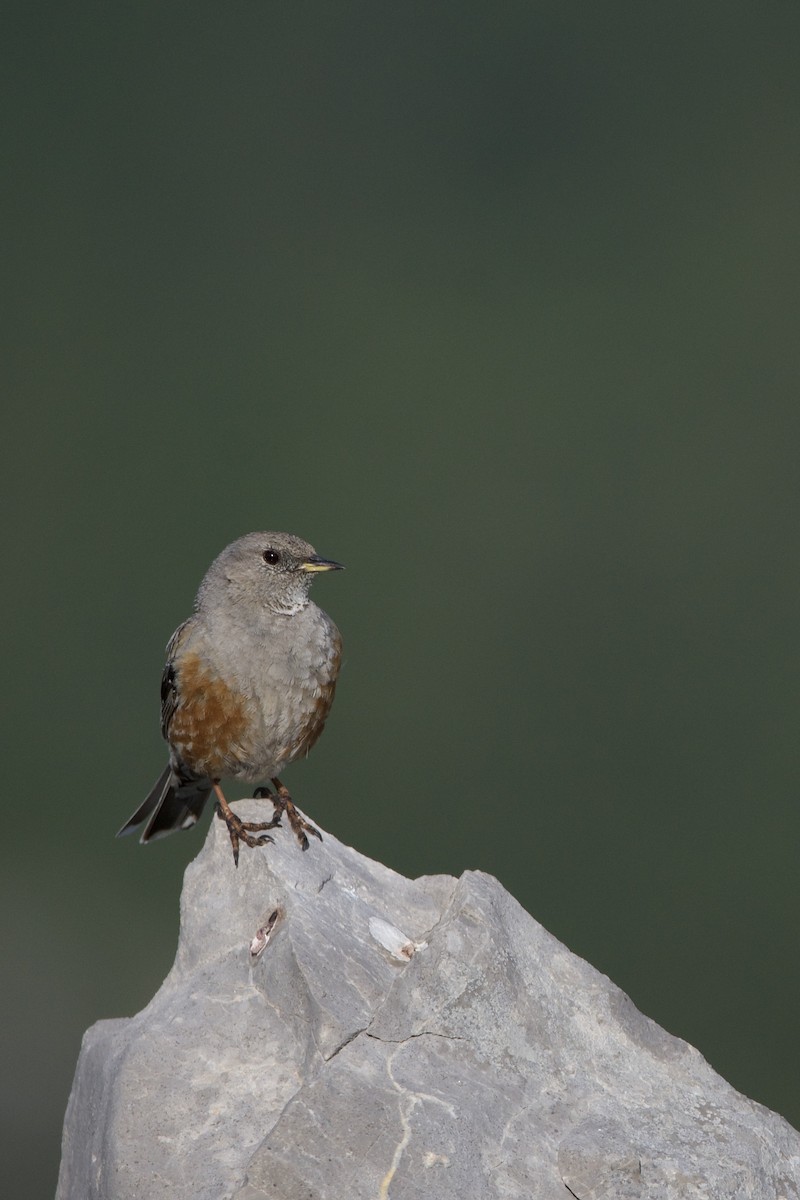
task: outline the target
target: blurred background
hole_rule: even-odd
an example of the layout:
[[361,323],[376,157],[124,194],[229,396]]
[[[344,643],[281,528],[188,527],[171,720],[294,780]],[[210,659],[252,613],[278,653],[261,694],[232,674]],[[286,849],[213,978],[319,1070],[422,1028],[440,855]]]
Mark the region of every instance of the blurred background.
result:
[[695,1045],[735,1087],[800,1124],[798,1041],[798,492],[800,7],[784,3],[408,3],[56,4],[12,3],[4,30],[6,375],[3,630],[5,653],[3,1125],[25,1178],[14,1183],[17,1200],[53,1194],[62,1121],[83,1030],[97,1019],[135,1014],[156,991],[174,958],[183,867],[199,850],[207,827],[145,848],[113,837],[163,767],[158,694],[164,647],[214,555],[251,529],[290,529],[349,567],[316,583],[315,596],[342,627],[347,652],[336,703],[323,740],[286,778],[301,806],[329,832],[408,875],[490,871],[556,936],[616,981],[645,1013]]

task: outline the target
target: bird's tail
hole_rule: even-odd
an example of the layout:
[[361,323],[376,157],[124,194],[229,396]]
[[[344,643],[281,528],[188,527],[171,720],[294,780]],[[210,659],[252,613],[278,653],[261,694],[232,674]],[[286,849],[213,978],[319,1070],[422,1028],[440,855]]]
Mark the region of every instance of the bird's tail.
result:
[[141,843],[165,836],[173,831],[190,828],[199,818],[211,791],[211,781],[206,777],[190,777],[182,780],[176,776],[171,765],[168,765],[159,777],[150,793],[131,817],[117,833],[118,837],[133,832],[144,823],[144,828],[140,839]]

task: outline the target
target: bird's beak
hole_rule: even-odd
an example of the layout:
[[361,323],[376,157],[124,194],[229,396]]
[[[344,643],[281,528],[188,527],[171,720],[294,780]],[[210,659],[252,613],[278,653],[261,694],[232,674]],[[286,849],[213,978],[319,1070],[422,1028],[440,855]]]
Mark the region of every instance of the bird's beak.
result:
[[332,560],[327,560],[316,555],[312,555],[300,563],[300,569],[312,573],[344,569],[343,565]]

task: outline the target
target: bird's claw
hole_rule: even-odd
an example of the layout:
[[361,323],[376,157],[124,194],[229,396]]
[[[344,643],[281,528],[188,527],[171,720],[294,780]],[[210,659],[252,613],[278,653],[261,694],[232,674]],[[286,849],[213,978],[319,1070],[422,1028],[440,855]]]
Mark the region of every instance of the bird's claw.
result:
[[272,781],[276,794],[269,793],[266,789],[258,789],[265,791],[273,801],[278,818],[285,814],[302,850],[306,851],[309,847],[308,834],[322,841],[322,835],[318,829],[301,815],[294,804],[288,789],[275,777]]
[[268,822],[250,822],[242,821],[229,807],[226,811],[218,805],[217,814],[226,823],[230,837],[235,865],[238,866],[240,842],[244,842],[249,848],[258,848],[270,843],[274,843],[274,838],[262,831],[280,826],[279,815]]
[[305,835],[306,832],[315,837],[321,842],[323,841],[322,835],[318,829],[308,822],[303,821],[300,830],[294,829],[303,851],[307,850],[309,846],[308,838]]

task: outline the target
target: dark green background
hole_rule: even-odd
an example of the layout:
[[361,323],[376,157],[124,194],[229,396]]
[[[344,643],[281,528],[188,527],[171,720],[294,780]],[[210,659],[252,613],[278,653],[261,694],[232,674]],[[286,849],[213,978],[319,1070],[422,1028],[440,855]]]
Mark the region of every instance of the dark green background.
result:
[[557,936],[617,981],[646,1013],[695,1044],[736,1087],[800,1123],[798,1076],[798,491],[800,7],[792,3],[242,3],[36,4],[10,4],[3,34],[8,344],[4,452],[5,757],[3,1034],[8,1034],[2,1119],[19,1163],[18,1200],[53,1192],[61,1123],[83,1029],[98,1018],[136,1013],[158,987],[174,956],[182,867],[199,850],[204,829],[146,848],[112,836],[149,787],[165,759],[157,727],[162,649],[216,552],[248,529],[291,529],[349,566],[346,574],[317,581],[315,594],[343,629],[347,658],[330,726],[313,756],[286,777],[302,806],[330,832],[405,873],[491,871]]

